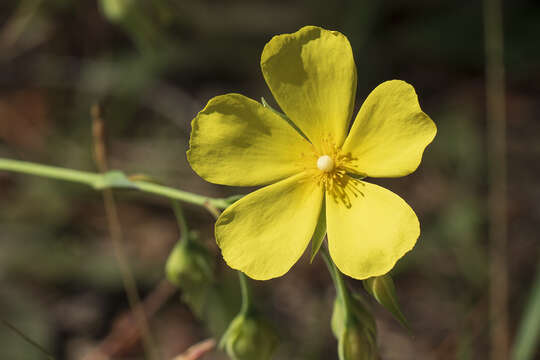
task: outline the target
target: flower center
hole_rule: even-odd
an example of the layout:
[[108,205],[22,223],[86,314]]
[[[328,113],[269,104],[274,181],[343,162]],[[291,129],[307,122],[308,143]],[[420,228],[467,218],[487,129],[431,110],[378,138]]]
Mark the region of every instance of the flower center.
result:
[[317,163],[317,168],[322,171],[326,172],[330,172],[334,169],[335,165],[333,160],[330,156],[326,155],[323,155],[318,158]]

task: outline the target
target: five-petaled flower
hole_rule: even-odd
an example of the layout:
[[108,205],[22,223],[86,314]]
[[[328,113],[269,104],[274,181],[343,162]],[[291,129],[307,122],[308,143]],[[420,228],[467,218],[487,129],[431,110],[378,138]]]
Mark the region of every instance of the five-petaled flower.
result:
[[233,186],[267,185],[238,200],[221,214],[215,226],[216,240],[228,265],[245,273],[252,278],[263,280],[281,276],[289,270],[304,252],[318,223],[325,224],[330,254],[340,271],[354,278],[362,279],[387,273],[404,254],[413,248],[420,233],[419,221],[413,211],[397,194],[361,179],[365,177],[399,177],[412,173],[419,166],[424,149],[436,135],[436,125],[420,108],[413,86],[398,80],[384,82],[373,90],[361,107],[349,131],[354,104],[357,82],[356,68],[349,42],[341,33],[308,25],[295,33],[275,36],[266,45],[261,56],[261,67],[265,80],[280,107],[295,126],[266,106],[239,94],[229,94],[212,98],[193,121],[188,159],[194,171],[209,182]]

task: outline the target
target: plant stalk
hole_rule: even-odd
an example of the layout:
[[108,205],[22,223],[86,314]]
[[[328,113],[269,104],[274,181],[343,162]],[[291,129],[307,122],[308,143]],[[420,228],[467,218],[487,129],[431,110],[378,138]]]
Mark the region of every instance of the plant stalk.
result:
[[[45,165],[29,162],[0,158],[0,171],[8,171],[17,173],[21,173],[49,178],[83,184],[101,190],[106,174],[95,173]],[[208,204],[218,209],[224,209],[230,205],[229,201],[224,198],[213,198],[185,191],[180,190],[141,180],[135,180],[131,182],[134,186],[129,188],[138,190],[142,192],[150,193],[168,198],[206,207]],[[125,185],[107,183],[107,188],[125,188]]]
[[247,314],[251,311],[253,306],[251,297],[251,293],[249,287],[247,276],[243,273],[239,271],[238,270],[238,274],[241,291],[241,295],[242,301],[240,313],[243,314]]
[[329,254],[327,248],[323,246],[320,250],[320,254],[321,253],[329,271],[336,289],[337,295],[342,300],[344,304],[345,314],[346,319],[350,319],[350,308],[351,302],[349,293],[347,289],[341,273],[334,263]]

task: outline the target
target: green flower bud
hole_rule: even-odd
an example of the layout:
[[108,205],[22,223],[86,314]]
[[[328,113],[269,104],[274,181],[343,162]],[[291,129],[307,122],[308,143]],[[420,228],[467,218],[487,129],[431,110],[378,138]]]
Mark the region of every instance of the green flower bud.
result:
[[344,302],[339,296],[335,298],[331,322],[331,328],[336,338],[339,339],[348,321],[359,323],[368,331],[375,335],[376,333],[376,325],[373,316],[366,308],[364,302],[366,301],[358,294],[349,295],[349,309],[350,313],[349,315],[350,319],[347,318],[347,315]]
[[400,309],[399,302],[398,303],[395,287],[393,281],[390,275],[387,274],[382,276],[374,277],[369,278],[363,281],[364,288],[375,298],[377,302],[384,306],[387,310],[391,312],[394,316],[405,328],[410,329],[407,321]]
[[331,320],[331,328],[334,335],[337,339],[339,339],[344,329],[346,321],[346,313],[344,304],[342,300],[337,296],[334,302],[333,310]]
[[208,284],[213,281],[213,270],[214,262],[212,256],[204,246],[193,240],[184,240],[177,243],[170,254],[166,264],[166,274],[169,281],[174,284],[185,290]]
[[278,344],[278,337],[272,326],[262,318],[252,311],[248,313],[241,313],[234,318],[221,340],[220,344],[220,348],[224,349],[228,355],[233,360],[269,360]]
[[377,360],[377,351],[375,334],[359,324],[354,322],[345,327],[338,341],[338,352],[340,360]]
[[103,14],[109,21],[114,22],[118,22],[123,20],[132,6],[134,2],[133,0],[100,0],[101,10]]
[[366,308],[360,295],[351,295],[347,293],[348,298],[347,303],[348,308],[346,308],[344,300],[339,296],[335,299],[331,322],[332,330],[338,341],[338,352],[340,360],[372,360],[377,359],[376,334],[376,328],[375,321],[372,315]]

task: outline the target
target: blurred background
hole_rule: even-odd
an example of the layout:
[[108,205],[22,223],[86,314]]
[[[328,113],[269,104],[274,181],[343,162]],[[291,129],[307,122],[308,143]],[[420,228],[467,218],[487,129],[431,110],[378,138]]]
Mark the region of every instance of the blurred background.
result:
[[[417,211],[423,232],[414,251],[403,258],[392,272],[402,307],[412,327],[412,337],[385,310],[375,304],[381,359],[488,359],[490,351],[490,244],[488,237],[488,151],[486,111],[483,6],[481,1],[345,1],[298,0],[280,1],[233,0],[78,1],[60,0],[3,0],[0,4],[0,157],[93,171],[90,106],[100,102],[105,120],[110,167],[132,174],[145,173],[171,186],[218,198],[250,191],[208,184],[191,170],[186,159],[191,120],[212,96],[234,92],[274,103],[258,66],[262,48],[273,35],[295,31],[308,23],[343,32],[352,44],[358,71],[357,109],[375,85],[395,77],[415,85],[423,109],[438,125],[438,134],[417,171],[403,179],[375,180],[400,195]],[[101,194],[86,186],[0,171],[0,316],[60,359],[143,359],[143,350],[127,314],[129,309],[108,232]],[[520,0],[505,3],[503,12],[507,90],[508,244],[504,251],[508,259],[508,307],[502,315],[510,320],[502,338],[515,346],[525,310],[532,301],[540,251],[537,233],[540,222],[540,141],[540,2]],[[152,311],[149,326],[164,359],[171,359],[202,339],[218,336],[240,305],[235,274],[224,266],[212,236],[213,218],[202,208],[185,205],[187,221],[215,257],[219,280],[228,300],[219,313],[197,317],[164,278],[164,264],[180,233],[168,200],[131,191],[115,191],[126,249],[142,297]],[[258,306],[277,327],[282,341],[275,359],[337,359],[336,345],[329,324],[335,289],[320,257],[311,266],[305,255],[285,277],[265,282],[253,282]],[[6,327],[0,325],[0,359],[39,359],[45,356]],[[227,359],[223,353],[214,350],[203,359]],[[361,283],[349,281],[351,287],[361,291]]]

